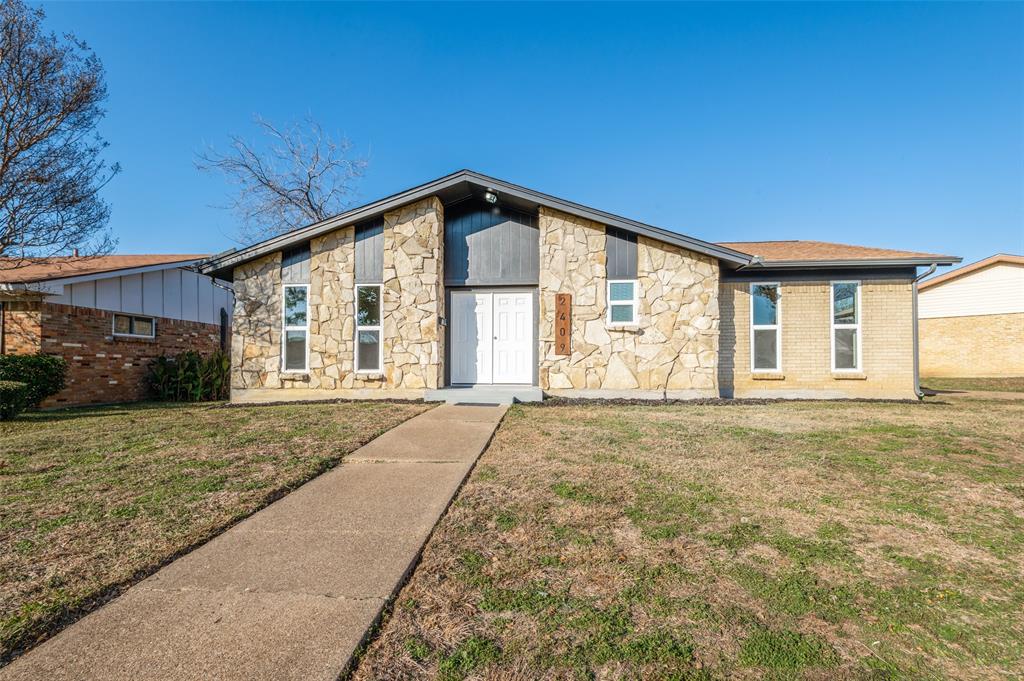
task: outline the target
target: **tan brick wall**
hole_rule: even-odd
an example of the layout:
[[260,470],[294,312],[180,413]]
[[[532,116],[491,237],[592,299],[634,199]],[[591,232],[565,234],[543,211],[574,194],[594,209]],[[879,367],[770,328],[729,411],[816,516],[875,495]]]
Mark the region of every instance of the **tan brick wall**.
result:
[[925,377],[983,377],[1024,376],[1024,313],[919,319],[920,374]]
[[[641,237],[637,238],[639,302],[637,324],[627,328],[610,328],[607,323],[605,227],[600,224],[542,207],[540,211],[540,289],[539,293],[540,387],[555,395],[599,394],[603,391],[639,390],[651,397],[667,395],[678,397],[717,396],[716,369],[718,334],[718,261],[668,244]],[[557,293],[572,293],[571,356],[561,356],[554,354],[555,297]]]
[[863,281],[861,292],[862,371],[855,376],[831,372],[831,286],[829,282],[785,282],[781,284],[782,364],[780,373],[759,377],[750,371],[750,295],[748,282],[726,282],[721,285],[720,385],[723,395],[739,397],[849,397],[914,398],[913,373],[913,318],[912,285],[910,280]]

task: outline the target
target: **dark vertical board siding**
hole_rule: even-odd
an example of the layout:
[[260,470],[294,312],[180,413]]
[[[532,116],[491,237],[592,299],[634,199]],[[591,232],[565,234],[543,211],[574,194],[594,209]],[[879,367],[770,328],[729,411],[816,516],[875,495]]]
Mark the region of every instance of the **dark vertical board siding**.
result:
[[284,251],[282,255],[281,270],[282,283],[308,284],[310,276],[310,251],[308,243],[304,245]]
[[635,279],[637,275],[637,234],[612,227],[607,227],[606,235],[607,275],[609,279]]
[[383,279],[383,219],[357,226],[355,232],[355,282],[369,284],[382,283]]
[[445,212],[445,285],[533,285],[539,282],[539,233],[536,216],[477,202],[455,205]]

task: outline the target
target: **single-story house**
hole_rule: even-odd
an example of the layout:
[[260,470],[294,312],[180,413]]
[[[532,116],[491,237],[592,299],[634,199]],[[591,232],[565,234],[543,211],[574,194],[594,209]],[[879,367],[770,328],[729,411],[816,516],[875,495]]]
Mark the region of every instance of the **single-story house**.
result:
[[911,398],[916,395],[915,282],[919,267],[956,263],[957,257],[817,242],[712,243],[564,200],[471,171],[463,170],[249,247],[216,255],[200,265],[201,272],[233,282],[236,300],[232,331],[232,396],[236,401],[324,397],[445,397],[463,386],[509,386],[521,400],[538,396],[673,398],[714,397],[860,397]]
[[63,356],[68,364],[66,389],[44,401],[42,407],[51,407],[133,401],[146,396],[147,363],[161,354],[174,355],[191,348],[205,355],[227,345],[233,301],[230,285],[194,271],[202,255],[109,255],[92,257],[53,257],[27,263],[0,260],[0,354],[30,354],[39,352]]
[[1024,255],[997,254],[919,283],[919,326],[921,375],[928,377],[1024,377]]

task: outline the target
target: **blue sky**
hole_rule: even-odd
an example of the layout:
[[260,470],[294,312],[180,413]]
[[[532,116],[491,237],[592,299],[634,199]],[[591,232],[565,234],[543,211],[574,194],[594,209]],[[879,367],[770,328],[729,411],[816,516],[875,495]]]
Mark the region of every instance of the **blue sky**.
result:
[[208,144],[222,145],[231,131],[253,137],[252,114],[282,123],[311,114],[329,130],[348,136],[371,163],[356,200],[366,202],[465,167],[582,203],[708,240],[815,239],[957,254],[969,262],[999,251],[1024,252],[1024,4],[557,4],[142,4],[45,3],[49,28],[84,38],[106,64],[110,96],[102,133],[111,144],[107,155],[124,169],[105,190],[121,252],[215,252],[234,245],[235,217],[213,206],[224,203],[228,185],[193,168],[194,154]]

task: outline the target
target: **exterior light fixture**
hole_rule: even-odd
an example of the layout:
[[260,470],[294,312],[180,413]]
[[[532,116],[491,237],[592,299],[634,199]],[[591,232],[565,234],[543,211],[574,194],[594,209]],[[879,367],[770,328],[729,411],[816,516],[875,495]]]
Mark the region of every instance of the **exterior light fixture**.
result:
[[484,194],[484,198],[488,203],[492,204],[496,204],[498,199],[497,192],[492,189],[487,189]]

